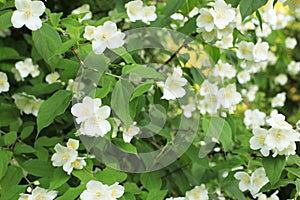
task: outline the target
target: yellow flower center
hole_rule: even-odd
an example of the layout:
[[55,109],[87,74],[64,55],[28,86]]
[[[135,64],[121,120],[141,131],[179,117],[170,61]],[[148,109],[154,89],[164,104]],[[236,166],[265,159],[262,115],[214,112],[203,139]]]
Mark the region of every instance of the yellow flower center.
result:
[[199,199],[200,197],[200,192],[199,191],[195,191],[193,194],[193,196],[195,199]]
[[77,160],[73,162],[72,165],[73,167],[78,168],[80,166],[80,162]]
[[25,12],[26,19],[27,17],[28,19],[31,15],[31,10],[30,9],[26,9]]
[[2,80],[0,80],[0,86],[3,86],[4,85],[4,81]]

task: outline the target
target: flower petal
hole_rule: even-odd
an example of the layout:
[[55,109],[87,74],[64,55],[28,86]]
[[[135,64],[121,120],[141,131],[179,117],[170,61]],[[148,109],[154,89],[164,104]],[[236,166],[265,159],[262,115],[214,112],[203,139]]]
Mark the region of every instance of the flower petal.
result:
[[30,3],[31,9],[32,11],[35,15],[40,16],[44,13],[46,8],[43,2],[41,1],[33,1]]
[[29,29],[34,31],[42,27],[42,22],[40,18],[36,16],[30,16],[30,18],[28,18],[25,24],[25,26]]
[[14,10],[12,17],[11,16],[11,21],[13,25],[13,27],[17,28],[21,28],[26,22],[26,18],[23,12],[21,12],[17,10],[15,12]]

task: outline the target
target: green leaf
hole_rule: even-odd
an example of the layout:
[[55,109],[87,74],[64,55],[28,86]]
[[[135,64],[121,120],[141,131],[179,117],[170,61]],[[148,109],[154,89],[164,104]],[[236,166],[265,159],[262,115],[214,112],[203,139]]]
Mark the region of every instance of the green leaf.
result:
[[38,113],[37,120],[38,133],[44,128],[50,125],[56,117],[64,113],[65,111],[68,107],[72,99],[72,92],[70,91],[64,90],[60,90],[55,93],[49,98],[42,103]]
[[117,138],[112,141],[123,151],[127,153],[130,153],[137,154],[137,150],[135,146],[130,143],[126,143],[121,139],[117,139]]
[[10,146],[11,145],[16,141],[17,137],[17,133],[13,131],[11,132],[10,132],[4,135],[4,143],[6,146]]
[[171,16],[174,13],[178,12],[178,10],[184,6],[186,2],[186,0],[168,0],[166,4],[166,5],[163,10],[163,14],[167,16]]
[[63,168],[56,168],[54,171],[53,176],[50,183],[49,190],[53,190],[58,188],[64,184],[68,181],[70,177],[66,172],[61,169]]
[[127,174],[123,172],[118,171],[108,167],[106,167],[103,171],[97,172],[98,173],[94,176],[103,183],[106,184],[111,185],[115,183],[116,182],[120,182],[118,183],[125,181],[127,177]]
[[66,27],[67,32],[70,36],[72,38],[80,38],[81,36],[81,34],[84,30],[84,26],[81,25],[77,20],[70,17],[66,17],[68,18],[65,18],[61,20],[61,24]]
[[1,12],[0,17],[0,29],[8,28],[12,26],[11,19],[13,11],[10,11],[6,12]]
[[146,200],[163,200],[167,194],[167,190],[161,190],[163,191],[157,190],[151,190],[148,194]]
[[51,177],[53,176],[53,172],[55,168],[52,166],[51,162],[39,160],[40,159],[30,159],[32,160],[28,160],[23,163],[20,163],[20,164],[24,169],[26,171],[30,174],[35,176],[42,177]]
[[145,82],[141,84],[136,88],[131,97],[130,100],[131,101],[137,97],[140,96],[146,92],[150,90],[149,89],[153,86],[154,81],[152,80]]
[[35,151],[35,149],[31,146],[24,143],[17,143],[14,147],[14,154],[17,155],[25,153],[34,153]]
[[124,71],[123,75],[125,75],[129,73],[134,73],[140,77],[141,78],[147,78],[159,80],[164,80],[164,76],[153,68],[149,67],[144,67],[146,66],[137,65],[139,66],[134,66],[130,69],[126,71]]
[[240,2],[240,0],[225,0],[227,4],[231,4],[232,6],[232,7],[236,8]]
[[66,192],[65,191],[63,195],[55,199],[58,200],[68,200],[75,199],[84,191],[86,187],[85,184],[82,184],[77,187],[75,188],[69,188]]
[[22,140],[23,140],[30,136],[32,133],[34,129],[34,125],[29,125],[25,127],[24,127],[22,131],[20,136]]
[[7,170],[8,166],[8,164],[9,164],[12,157],[12,152],[4,150],[1,150],[0,153],[0,179],[1,181],[1,179],[5,174]]
[[95,180],[95,177],[91,174],[92,173],[86,170],[88,169],[83,168],[85,169],[79,170],[74,170],[72,171],[72,175],[73,175],[79,179],[85,184],[89,182],[91,180]]
[[216,63],[217,63],[220,58],[220,50],[219,48],[208,45],[205,45],[204,50],[205,48],[205,50],[208,54],[213,62]]
[[129,107],[129,101],[134,89],[132,85],[127,81],[123,80],[119,80],[116,84],[112,94],[111,106],[114,111],[117,115],[120,120],[124,123],[126,127],[128,127],[132,124],[133,120],[133,119],[130,118]]
[[298,177],[295,181],[296,190],[299,195],[300,192],[300,180]]
[[287,170],[287,171],[292,174],[299,178],[300,178],[300,169],[298,168],[289,167],[285,169]]
[[18,118],[20,111],[17,109],[15,105],[6,103],[1,103],[0,106],[0,126],[5,126],[9,125],[12,121],[18,120]]
[[51,137],[51,138],[44,136],[41,137],[36,140],[34,145],[36,146],[34,147],[49,147],[54,146],[58,143],[61,142],[61,138],[57,137]]
[[122,57],[127,64],[134,64],[136,63],[134,59],[133,58],[130,53],[128,53],[124,47],[118,47],[120,48],[111,49],[113,52]]
[[16,185],[19,184],[19,183],[23,177],[23,173],[21,168],[19,167],[13,166],[9,166],[7,169],[7,171],[3,178],[1,179],[0,184],[1,187],[0,188],[4,190],[4,191],[12,187],[12,185]]
[[128,182],[124,183],[125,192],[133,194],[140,194],[142,192],[140,188],[136,185],[136,183],[131,182]]
[[59,55],[64,53],[69,50],[73,45],[74,47],[74,44],[79,40],[77,39],[70,39],[68,40],[61,45],[60,48],[59,48],[55,51],[55,55]]
[[2,195],[0,199],[1,200],[6,200],[19,199],[21,193],[25,193],[24,192],[26,189],[27,185],[12,185],[8,188],[3,189],[3,193],[1,190],[0,188],[0,195],[2,192],[2,194],[5,193],[5,195]]
[[241,0],[239,6],[240,4],[240,10],[243,21],[247,16],[254,14],[252,13],[254,12],[264,5],[269,1],[267,0]]
[[156,190],[160,190],[160,189],[162,185],[162,181],[158,174],[154,172],[155,173],[149,173],[141,174],[141,175],[140,179],[143,186],[149,191]]
[[57,67],[57,63],[59,59],[59,57],[55,55],[55,51],[61,47],[62,43],[61,39],[59,35],[55,29],[49,25],[45,23],[44,22],[42,28],[38,29],[38,30],[33,32],[33,36],[32,34],[34,44],[38,52],[43,58],[47,64],[51,66],[52,72]]
[[262,159],[262,163],[264,168],[266,172],[266,174],[269,179],[271,185],[274,185],[280,178],[282,172],[284,168],[286,161],[285,156],[278,156],[275,158],[271,156],[267,157],[265,157]]
[[7,60],[16,60],[20,59],[20,55],[19,54],[15,49],[7,47],[1,47],[0,50],[0,61]]

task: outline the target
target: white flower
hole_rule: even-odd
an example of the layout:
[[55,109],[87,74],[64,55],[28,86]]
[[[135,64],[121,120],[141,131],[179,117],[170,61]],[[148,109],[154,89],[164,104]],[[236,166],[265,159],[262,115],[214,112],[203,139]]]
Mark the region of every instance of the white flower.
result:
[[87,39],[88,40],[93,40],[95,37],[95,33],[96,27],[92,26],[86,26],[85,29],[85,33],[84,31],[83,37]]
[[273,52],[269,51],[268,56],[268,61],[270,65],[275,65],[277,61],[278,58],[277,57]]
[[95,54],[100,54],[104,52],[106,48],[112,49],[120,47],[124,44],[124,40],[125,34],[117,30],[117,27],[115,23],[111,21],[108,21],[104,23],[103,26],[98,26],[95,31],[94,35],[94,39],[92,42],[92,47]]
[[270,197],[266,197],[268,196],[265,194],[260,193],[262,194],[259,194],[259,195],[257,200],[280,200],[278,196],[277,197],[278,191],[277,189]]
[[269,46],[270,45],[266,42],[257,42],[253,48],[253,53],[254,61],[257,62],[268,60]]
[[54,153],[51,159],[52,163],[53,166],[58,167],[63,166],[63,170],[70,174],[72,171],[73,170],[72,163],[76,161],[78,154],[78,152],[74,149],[68,146],[69,147],[65,147],[59,144],[56,144],[54,148],[56,152],[57,153]]
[[251,77],[249,72],[246,70],[242,70],[244,71],[239,72],[237,76],[238,81],[240,84],[244,84],[248,82],[249,80],[250,82]]
[[265,37],[269,36],[272,32],[272,30],[269,25],[268,25],[265,23],[262,24],[262,30],[259,25],[258,27],[257,27],[255,31],[258,38],[259,37]]
[[80,123],[92,117],[97,111],[102,102],[101,99],[93,99],[90,97],[86,96],[85,98],[84,96],[82,103],[78,103],[73,105],[71,109],[71,113],[76,117],[77,117],[76,120],[77,123]]
[[266,175],[265,170],[263,167],[261,167],[257,169],[251,174],[251,187],[249,191],[253,196],[258,193],[261,188],[270,181]]
[[201,8],[199,12],[200,12],[200,14],[197,18],[196,21],[198,29],[199,28],[204,28],[205,31],[209,32],[213,30],[215,25],[214,26],[214,22],[213,17],[211,13],[212,13],[212,9],[202,8]]
[[286,99],[286,93],[284,92],[280,93],[279,93],[272,99],[271,104],[272,107],[283,107]]
[[176,98],[180,98],[184,96],[186,93],[186,92],[183,87],[184,86],[186,85],[187,81],[185,78],[182,78],[182,70],[179,68],[175,68],[173,74],[170,76],[169,76],[165,82],[166,83],[160,82],[158,83],[159,87],[162,87],[163,89],[163,96],[161,97],[162,99],[171,100],[175,100]]
[[84,159],[85,158],[77,157],[77,159],[75,161],[71,163],[71,168],[74,167],[72,168],[79,169],[84,169],[82,168],[86,166],[86,163]]
[[10,87],[7,76],[5,73],[1,72],[0,73],[0,95],[2,92],[6,92],[9,91],[9,87]]
[[187,192],[186,193],[186,200],[208,200],[209,198],[207,189],[206,189],[204,184],[199,185],[201,186],[197,186],[193,189]]
[[300,71],[300,62],[291,61],[288,66],[288,73],[292,75],[295,75],[299,73]]
[[236,14],[235,9],[231,8],[231,5],[227,5],[225,1],[223,0],[219,0],[215,1],[214,9],[212,10],[211,11],[213,17],[214,23],[218,29],[224,29],[229,23],[234,21],[235,20],[235,16]]
[[155,14],[156,10],[156,7],[154,6],[147,6],[143,7],[143,10],[144,14],[142,18],[142,21],[145,23],[152,22],[150,21],[155,21],[157,17],[156,12]]
[[140,132],[140,128],[136,126],[136,125],[135,121],[129,128],[124,130],[123,133],[123,138],[124,142],[129,143],[135,135],[136,135]]
[[238,43],[237,48],[238,46],[237,53],[237,57],[241,59],[245,59],[251,61],[255,58],[253,58],[253,54],[254,44],[251,42],[240,41],[242,42]]
[[286,74],[279,74],[279,75],[275,77],[275,84],[277,84],[282,85],[282,86],[286,84],[288,80],[288,78]]
[[266,115],[265,113],[258,110],[259,109],[255,109],[253,110],[246,110],[245,113],[244,124],[245,124],[247,128],[253,128],[251,129],[258,128],[261,126],[265,125],[265,119]]
[[28,199],[30,195],[28,194],[21,193],[19,198],[17,199],[20,200],[28,200]]
[[121,197],[124,193],[124,187],[116,183],[110,186],[101,183],[101,182],[93,180],[91,180],[86,184],[86,188],[80,196],[80,199],[83,200],[94,200],[98,199],[111,200],[116,200],[116,199]]
[[58,72],[54,72],[49,74],[45,77],[45,81],[49,84],[55,83],[58,82],[62,82],[59,80],[60,76]]
[[92,12],[90,10],[90,5],[88,4],[83,4],[83,5],[77,8],[72,11],[72,14],[82,14],[86,13],[83,17],[78,19],[78,20],[80,23],[84,20],[88,20],[92,18]]
[[135,1],[131,1],[126,4],[125,3],[125,7],[127,10],[126,9],[127,13],[127,14],[131,22],[134,22],[138,20],[141,20],[144,16],[143,2],[140,0],[133,0]]
[[24,78],[22,78],[20,73],[16,68],[12,68],[11,71],[14,75],[15,78],[17,82],[24,81]]
[[226,108],[230,108],[230,107],[235,105],[239,103],[242,99],[240,93],[237,92],[234,84],[231,84],[227,86],[226,87],[219,90],[218,98],[221,100],[220,102],[223,107]]
[[285,121],[285,116],[281,114],[275,113],[274,114],[272,111],[271,116],[268,120],[267,118],[267,123],[273,128],[283,129],[290,130],[292,129],[292,127],[289,123]]
[[299,134],[297,133],[293,130],[280,129],[276,128],[272,128],[269,130],[269,134],[266,136],[266,140],[265,141],[269,148],[273,149],[277,149],[278,151],[282,151],[287,148],[288,148],[291,143],[291,142],[298,141],[299,139]]
[[249,175],[245,172],[236,172],[234,176],[236,179],[240,181],[239,184],[239,189],[243,192],[250,189],[251,187],[251,179]]
[[207,80],[205,80],[202,84],[200,88],[199,94],[202,96],[204,96],[208,94],[213,94],[217,93],[218,89],[217,83],[211,84],[213,83],[211,83]]
[[12,25],[16,28],[20,28],[25,25],[27,28],[34,31],[42,27],[42,22],[40,18],[39,17],[44,13],[46,8],[43,2],[41,1],[21,0],[15,0],[15,5],[17,9],[17,10],[13,12],[13,14],[11,18]]
[[82,128],[81,128],[85,135],[90,136],[98,137],[99,136],[103,137],[106,134],[111,130],[111,126],[109,122],[106,120],[110,115],[111,110],[109,106],[103,106],[99,108],[98,109],[90,118],[89,118],[84,121]]
[[223,49],[227,49],[231,47],[233,47],[233,37],[230,33],[228,36],[224,37],[222,37],[222,39],[216,42],[215,45],[217,47]]
[[227,63],[223,63],[220,59],[217,64],[215,66],[213,72],[213,76],[220,77],[222,79],[226,78],[230,79],[234,77],[236,73],[236,71],[234,67],[231,64]]
[[188,17],[191,18],[198,14],[199,13],[199,9],[196,7],[195,7],[188,13]]
[[183,110],[183,115],[188,118],[192,117],[192,112],[196,110],[196,107],[194,103],[190,103],[186,105],[184,105],[181,107]]
[[250,102],[254,101],[256,96],[256,92],[258,91],[258,86],[256,85],[251,85],[248,92],[246,91],[244,91],[243,95],[247,98],[249,102]]
[[39,65],[34,65],[31,58],[27,58],[23,61],[18,61],[15,65],[17,71],[21,78],[26,78],[30,73],[32,77],[35,77],[39,75],[38,66]]
[[39,99],[35,99],[34,103],[33,101],[32,109],[31,113],[35,116],[37,117],[38,113],[39,110],[41,105],[44,101],[45,100]]
[[286,48],[290,49],[294,49],[295,48],[297,44],[297,40],[295,38],[287,37],[285,41]]
[[55,198],[57,195],[57,191],[48,191],[45,189],[38,187],[34,188],[31,195],[29,195],[28,200],[51,200],[55,199]]
[[164,199],[166,200],[185,200],[187,198],[183,197],[171,197],[169,198]]
[[266,139],[267,134],[268,136],[268,131],[264,129],[260,128],[256,128],[253,130],[253,134],[254,136],[250,138],[250,148],[254,150],[258,150],[259,149],[263,156],[267,157],[269,154],[269,150],[271,150],[268,145],[267,146],[265,141]]

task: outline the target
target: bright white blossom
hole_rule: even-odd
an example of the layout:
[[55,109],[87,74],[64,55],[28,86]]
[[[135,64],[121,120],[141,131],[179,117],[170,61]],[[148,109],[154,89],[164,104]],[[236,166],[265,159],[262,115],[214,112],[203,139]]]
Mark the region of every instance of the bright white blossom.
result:
[[1,72],[0,73],[0,95],[2,92],[6,92],[9,91],[9,87],[10,87],[7,76],[5,73]]
[[300,71],[300,62],[291,61],[288,65],[288,73],[292,75],[295,75],[299,73]]
[[244,70],[242,71],[237,74],[237,78],[240,84],[244,84],[248,82],[249,80],[250,82],[251,77],[249,72],[246,70]]
[[78,19],[78,20],[80,23],[84,20],[87,20],[92,19],[92,12],[90,10],[90,5],[88,4],[83,4],[83,5],[75,9],[70,13],[75,14],[86,14],[83,17]]
[[93,200],[100,199],[111,200],[115,200],[118,198],[122,197],[122,196],[124,193],[124,187],[120,185],[116,181],[116,183],[110,186],[104,184],[98,181],[92,180],[86,184],[86,188],[80,196],[80,199],[83,200]]
[[282,86],[286,84],[288,80],[288,78],[286,74],[279,74],[279,75],[275,77],[275,84],[277,84],[282,85]]
[[17,107],[17,108],[21,110],[21,113],[30,114],[34,114],[32,115],[37,116],[39,109],[41,105],[44,101],[44,100],[35,97],[35,96],[27,94],[23,92],[24,93],[18,93],[13,95],[12,98],[13,98],[15,103]]
[[18,200],[54,200],[57,195],[57,191],[47,191],[46,189],[38,187],[36,187],[36,188],[32,190],[31,194],[20,194],[20,196]]
[[49,74],[45,77],[45,81],[49,84],[55,83],[58,82],[62,82],[59,80],[60,76],[58,72],[54,72]]
[[237,48],[238,46],[237,53],[237,57],[241,59],[245,59],[250,61],[253,60],[253,54],[254,44],[251,42],[240,41],[242,42],[238,43]]
[[280,93],[279,93],[272,99],[271,103],[272,107],[283,107],[286,99],[286,93],[284,92]]
[[257,42],[253,48],[253,53],[254,61],[257,62],[268,60],[269,46],[270,45],[266,42]]
[[270,115],[272,116],[268,119],[267,120],[268,125],[272,127],[273,128],[283,129],[290,130],[292,129],[292,126],[285,120],[285,116],[282,114],[275,113]]
[[186,192],[186,196],[185,199],[188,200],[207,200],[209,199],[208,194],[208,193],[207,189],[206,189],[204,184],[199,185],[201,186],[196,186],[195,188],[191,190]]
[[144,23],[148,23],[152,21],[155,21],[157,17],[156,12],[155,14],[156,10],[156,7],[154,6],[144,6],[143,9],[144,14],[142,18],[142,20]]
[[135,135],[136,135],[140,132],[140,128],[136,126],[136,125],[135,121],[128,129],[124,129],[123,134],[123,139],[125,143],[129,143]]
[[190,103],[186,105],[184,105],[181,107],[183,110],[183,115],[188,118],[192,117],[192,112],[196,110],[196,106],[195,103]]
[[100,54],[104,52],[106,48],[111,49],[117,48],[123,46],[124,42],[125,34],[120,31],[118,31],[117,26],[114,22],[110,21],[106,21],[102,26],[98,26],[94,31],[94,36],[92,42],[92,48],[95,53],[96,54]]
[[286,48],[290,49],[294,49],[295,48],[297,44],[297,40],[295,38],[287,37],[285,41]]
[[236,91],[236,86],[234,84],[230,84],[224,88],[220,89],[219,92],[218,96],[221,101],[220,100],[221,105],[225,108],[230,108],[241,102],[242,98],[240,93]]
[[266,115],[265,113],[258,110],[259,109],[256,109],[252,110],[246,110],[245,113],[244,124],[245,124],[247,128],[252,128],[252,129],[260,127],[264,125],[265,125],[265,119]]
[[85,33],[84,31],[83,37],[87,39],[88,40],[93,40],[95,37],[95,33],[96,27],[92,26],[86,26],[85,29]]
[[197,27],[200,28],[204,28],[205,30],[205,31],[209,32],[213,30],[215,25],[214,26],[214,22],[212,14],[212,9],[202,8],[201,8],[199,12],[200,14],[197,18],[196,23],[197,21]]
[[280,200],[278,196],[277,197],[278,191],[277,189],[270,197],[266,197],[268,196],[266,194],[262,194],[258,195],[258,199],[256,200]]
[[17,72],[21,79],[22,80],[28,76],[29,74],[33,77],[37,77],[39,74],[40,73],[38,69],[39,67],[38,65],[34,65],[31,58],[27,58],[23,61],[18,61],[15,65]]
[[43,2],[41,1],[21,0],[15,0],[15,5],[17,9],[17,10],[13,12],[13,14],[11,18],[12,25],[16,28],[20,28],[25,25],[27,28],[34,31],[42,27],[42,22],[40,18],[39,17],[44,13],[46,8]]
[[262,128],[256,128],[253,130],[253,134],[254,136],[250,138],[250,148],[254,150],[258,150],[259,149],[263,156],[267,157],[269,155],[269,151],[272,149],[266,144],[266,138],[268,134],[268,131]]
[[161,82],[158,83],[159,87],[162,87],[163,89],[163,96],[161,97],[162,99],[171,100],[175,100],[176,98],[180,98],[184,96],[186,93],[185,89],[182,87],[186,85],[187,81],[185,78],[182,78],[182,72],[181,68],[175,68],[172,75],[168,77],[164,84],[163,82]]
[[213,17],[214,23],[218,29],[223,29],[228,25],[235,20],[235,17],[236,13],[234,8],[231,8],[231,4],[227,5],[225,1],[223,0],[219,0],[215,1],[214,9],[211,12]]
[[236,70],[235,69],[231,64],[222,62],[220,59],[217,64],[215,66],[213,71],[213,75],[217,77],[220,77],[222,79],[226,78],[230,79],[234,77],[236,73]]
[[239,189],[243,192],[247,190],[249,190],[249,189],[251,186],[251,177],[245,172],[239,172],[235,173],[234,177],[238,180],[240,180],[239,185]]
[[126,9],[127,13],[127,14],[131,22],[134,22],[138,20],[141,20],[143,17],[144,16],[143,3],[141,0],[133,0],[135,1],[131,1],[126,4],[125,3],[125,7],[127,10]]

